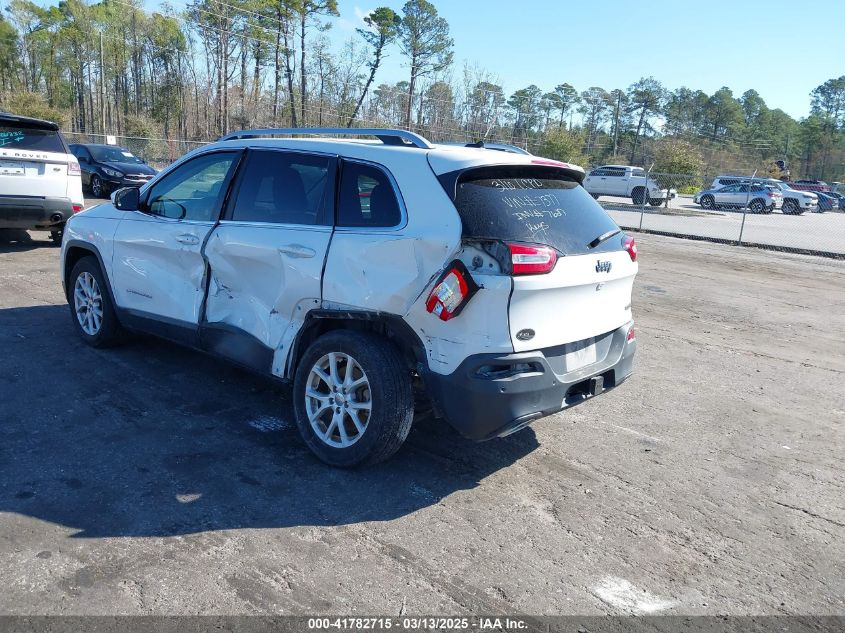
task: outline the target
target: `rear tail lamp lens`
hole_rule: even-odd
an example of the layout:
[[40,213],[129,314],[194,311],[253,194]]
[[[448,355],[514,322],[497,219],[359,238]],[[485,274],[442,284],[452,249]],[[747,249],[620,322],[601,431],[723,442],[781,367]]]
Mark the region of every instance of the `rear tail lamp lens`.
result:
[[75,175],[81,175],[81,169],[79,163],[74,161],[68,163],[67,174],[72,176]]
[[515,244],[507,244],[511,254],[512,268],[513,275],[520,275],[541,274],[550,272],[555,266],[557,258],[557,252],[553,249],[546,246],[537,245]]
[[628,253],[632,262],[636,262],[638,257],[638,250],[636,242],[634,238],[626,235],[623,239],[623,246]]
[[627,339],[626,339],[629,343],[635,340],[636,338],[636,334],[635,327],[632,325],[627,334]]
[[72,204],[72,210],[74,214],[77,213],[81,212],[83,209],[83,205]]
[[478,289],[477,285],[462,262],[455,260],[450,265],[435,285],[428,297],[426,304],[427,311],[437,316],[443,321],[447,321],[458,315]]

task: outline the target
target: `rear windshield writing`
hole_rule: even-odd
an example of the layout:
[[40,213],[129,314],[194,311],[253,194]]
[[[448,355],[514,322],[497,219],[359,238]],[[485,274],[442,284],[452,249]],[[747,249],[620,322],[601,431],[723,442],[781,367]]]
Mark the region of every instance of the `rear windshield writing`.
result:
[[544,244],[555,248],[563,254],[572,255],[620,249],[619,240],[611,240],[591,250],[587,245],[600,235],[619,228],[600,206],[575,180],[559,173],[550,177],[522,177],[525,173],[513,174],[514,167],[499,177],[491,177],[492,167],[462,175],[457,184],[455,203],[462,220],[464,237]]
[[37,150],[51,152],[66,153],[65,147],[58,132],[50,130],[38,129],[6,124],[8,125],[0,125],[0,148],[11,149]]
[[[516,179],[508,180],[498,179],[490,181],[490,185],[501,192],[501,200],[511,211],[510,215],[518,222],[524,222],[526,229],[532,233],[549,230],[552,226],[546,221],[561,217],[565,212],[559,205],[555,196],[549,193],[537,195],[523,194],[522,191],[532,191],[542,189],[544,185],[540,179]],[[471,184],[478,185],[485,181],[475,181]]]

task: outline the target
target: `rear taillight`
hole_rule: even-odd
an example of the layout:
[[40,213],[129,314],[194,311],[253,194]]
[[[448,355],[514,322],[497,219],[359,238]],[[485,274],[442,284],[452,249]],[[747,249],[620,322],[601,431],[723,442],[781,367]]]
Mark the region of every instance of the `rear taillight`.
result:
[[81,212],[83,209],[83,205],[73,204],[72,207],[73,214]]
[[627,338],[626,339],[628,343],[633,342],[636,338],[636,334],[635,327],[632,325],[627,334]]
[[438,316],[441,320],[446,321],[457,316],[478,288],[465,266],[457,260],[452,263],[433,288],[426,302],[426,308],[428,312]]
[[81,175],[81,171],[79,163],[74,161],[68,163],[67,172],[68,175]]
[[511,254],[512,268],[513,275],[521,275],[540,274],[547,273],[554,268],[557,258],[557,252],[550,247],[537,245],[513,244],[507,244]]
[[637,262],[638,252],[636,242],[634,238],[626,235],[623,239],[623,245],[625,249],[628,253],[632,262]]

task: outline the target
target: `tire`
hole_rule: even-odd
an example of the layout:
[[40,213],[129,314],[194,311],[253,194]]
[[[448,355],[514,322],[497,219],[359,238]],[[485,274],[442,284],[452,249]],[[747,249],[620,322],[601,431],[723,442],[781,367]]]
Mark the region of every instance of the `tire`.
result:
[[[107,283],[95,257],[85,256],[76,263],[68,279],[69,305],[71,317],[77,331],[85,343],[96,348],[110,347],[122,341],[124,333],[115,313]],[[99,323],[97,317],[96,306],[99,306]],[[83,301],[87,302],[83,309]]]
[[754,199],[756,200],[752,200],[749,206],[750,211],[755,214],[761,214],[765,212],[766,206],[763,201],[758,199]]
[[59,245],[62,243],[64,226],[51,230],[50,234],[50,238],[54,244]]
[[705,209],[712,210],[710,209],[715,209],[715,198],[711,195],[704,195],[700,200],[700,206]]
[[95,174],[91,178],[90,183],[90,187],[92,195],[96,198],[102,198],[106,191],[104,186],[100,177]]
[[[334,330],[322,336],[309,346],[299,361],[295,374],[293,393],[297,426],[306,444],[319,459],[332,466],[346,468],[381,462],[395,454],[407,437],[413,420],[413,396],[410,372],[396,348],[384,338],[370,333],[347,330]],[[353,385],[364,380],[355,393],[346,391],[351,380]],[[350,358],[353,363],[351,379],[345,373],[350,367]],[[318,393],[322,397],[308,397],[307,393]],[[369,408],[352,405],[369,403]]]
[[787,215],[801,215],[803,212],[796,201],[791,198],[788,199],[783,201],[783,207],[781,207],[781,211]]
[[635,187],[632,192],[632,200],[633,204],[638,205],[644,204],[646,198],[645,187]]
[[662,205],[664,201],[663,199],[650,198],[649,200],[649,204],[653,207],[658,207]]

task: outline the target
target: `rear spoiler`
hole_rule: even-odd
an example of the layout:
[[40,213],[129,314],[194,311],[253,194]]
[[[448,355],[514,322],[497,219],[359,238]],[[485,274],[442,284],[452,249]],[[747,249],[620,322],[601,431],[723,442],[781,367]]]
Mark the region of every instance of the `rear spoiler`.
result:
[[5,112],[0,112],[0,124],[9,123],[25,125],[33,128],[51,131],[58,131],[59,127],[57,123],[44,120],[21,116]]
[[487,170],[494,170],[511,168],[516,169],[542,169],[552,171],[559,171],[564,176],[576,181],[581,186],[585,177],[585,170],[579,166],[549,159],[537,158],[532,157],[531,162],[507,163],[497,163],[473,166],[441,174],[437,177],[450,199],[455,201],[458,181],[464,176],[473,172],[483,172]]

